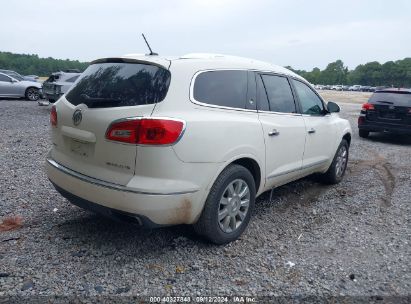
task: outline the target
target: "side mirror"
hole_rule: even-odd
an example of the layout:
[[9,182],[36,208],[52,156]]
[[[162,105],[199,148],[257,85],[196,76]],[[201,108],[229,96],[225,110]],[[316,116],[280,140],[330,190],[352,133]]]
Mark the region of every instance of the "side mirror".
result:
[[11,82],[14,83],[19,82],[15,79],[11,78]]
[[327,104],[327,108],[328,112],[332,113],[336,113],[340,112],[340,107],[335,103],[331,101],[330,100]]

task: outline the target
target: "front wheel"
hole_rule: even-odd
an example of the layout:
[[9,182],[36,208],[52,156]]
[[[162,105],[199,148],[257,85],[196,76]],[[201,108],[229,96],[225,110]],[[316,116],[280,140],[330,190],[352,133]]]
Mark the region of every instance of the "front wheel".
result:
[[25,95],[26,99],[30,100],[31,101],[37,101],[40,97],[39,89],[33,87],[26,89]]
[[343,139],[340,144],[334,157],[333,161],[330,166],[326,173],[325,172],[322,176],[323,181],[328,184],[335,184],[339,183],[342,179],[345,173],[348,162],[349,150],[349,145],[347,141]]
[[249,223],[252,211],[254,207],[256,191],[254,178],[250,172],[245,167],[234,164],[227,167],[218,177],[211,189],[200,217],[194,228],[198,234],[204,237],[211,242],[217,244],[223,244],[231,242],[237,239],[244,231]]

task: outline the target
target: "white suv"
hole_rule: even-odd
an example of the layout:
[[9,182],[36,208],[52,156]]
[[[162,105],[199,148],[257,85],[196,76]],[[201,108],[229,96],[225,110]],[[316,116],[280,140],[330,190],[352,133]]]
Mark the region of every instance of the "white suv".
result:
[[248,224],[257,196],[266,191],[313,173],[322,173],[325,182],[336,183],[342,179],[347,165],[351,131],[348,121],[338,117],[339,106],[329,101],[327,106],[313,88],[301,77],[284,68],[249,59],[211,54],[192,54],[177,58],[134,55],[96,60],[84,72],[69,91],[52,107],[50,119],[52,127],[52,148],[47,158],[47,175],[57,190],[72,203],[114,218],[132,221],[148,227],[181,224],[193,224],[198,233],[214,243],[221,244],[235,240],[240,236]]

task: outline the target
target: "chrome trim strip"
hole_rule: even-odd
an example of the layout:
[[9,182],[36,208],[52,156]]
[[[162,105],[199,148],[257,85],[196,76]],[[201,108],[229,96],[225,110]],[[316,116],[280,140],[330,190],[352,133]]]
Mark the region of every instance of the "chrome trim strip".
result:
[[299,171],[313,167],[327,162],[327,160],[322,160],[324,161],[318,161],[314,163],[307,165],[300,167],[302,168],[288,170],[277,174],[270,175],[266,178],[268,179],[284,175],[294,172]]
[[47,162],[53,167],[58,170],[64,173],[88,183],[103,187],[119,191],[137,193],[135,194],[156,195],[177,195],[193,193],[197,192],[199,190],[182,191],[178,192],[162,193],[157,193],[141,191],[132,189],[132,188],[117,184],[107,182],[94,178],[81,174],[66,167],[59,164],[55,161],[51,159],[47,158]]

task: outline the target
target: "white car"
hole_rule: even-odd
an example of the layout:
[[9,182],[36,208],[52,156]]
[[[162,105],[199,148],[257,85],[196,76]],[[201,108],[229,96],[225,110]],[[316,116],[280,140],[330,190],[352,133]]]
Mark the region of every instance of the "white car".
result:
[[347,164],[352,131],[348,122],[338,116],[339,106],[331,102],[326,105],[322,99],[304,79],[285,68],[249,59],[211,54],[193,54],[175,58],[152,56],[127,56],[95,60],[85,71],[70,90],[55,103],[51,110],[52,148],[47,158],[47,175],[58,191],[74,204],[109,216],[151,227],[180,224],[194,224],[195,230],[211,242],[222,244],[235,240],[242,234],[250,220],[256,197],[266,191],[313,173],[321,173],[327,183],[338,183],[343,177]]

